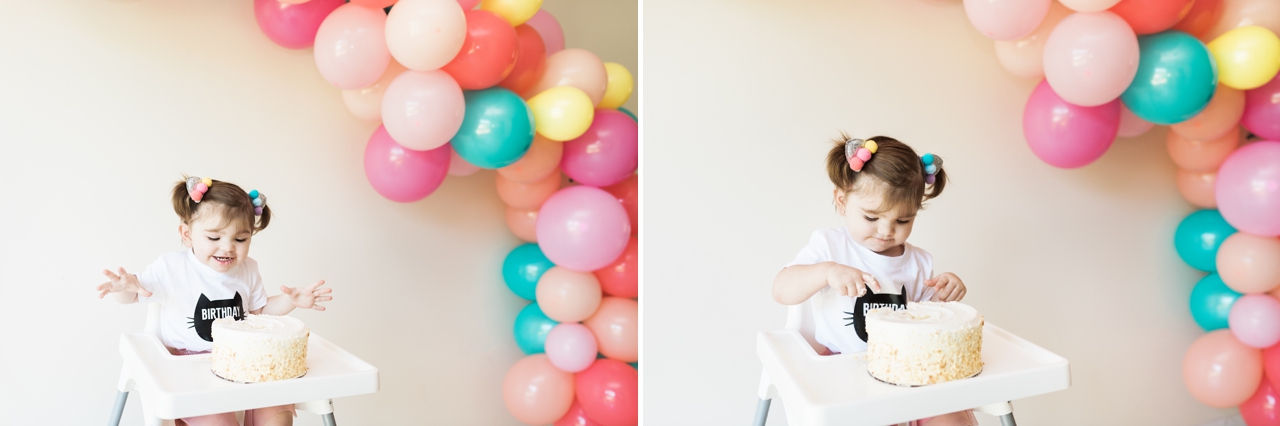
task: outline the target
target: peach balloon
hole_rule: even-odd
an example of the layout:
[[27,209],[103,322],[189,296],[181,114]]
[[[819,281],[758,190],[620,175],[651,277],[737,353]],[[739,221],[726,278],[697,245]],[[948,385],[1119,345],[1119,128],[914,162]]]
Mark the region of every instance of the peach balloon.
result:
[[468,176],[475,173],[480,170],[480,168],[468,162],[451,149],[451,158],[450,160],[448,174],[454,176]]
[[350,112],[358,118],[363,120],[377,122],[382,120],[381,106],[383,97],[387,88],[395,78],[407,69],[392,59],[381,77],[371,85],[360,89],[342,90],[344,102]]
[[536,242],[536,225],[538,209],[527,210],[519,209],[507,206],[505,216],[507,225],[514,235],[524,241],[531,242]]
[[498,194],[504,203],[511,207],[522,209],[537,209],[560,188],[560,175],[559,171],[553,171],[541,180],[530,183],[513,182],[501,174],[497,175],[495,179]]
[[1120,1],[1118,0],[1061,0],[1061,3],[1068,8],[1078,12],[1097,12],[1109,9]]
[[1243,232],[1236,232],[1223,241],[1216,254],[1216,263],[1220,277],[1227,286],[1241,294],[1252,294],[1268,292],[1280,286],[1280,239],[1253,235]]
[[385,37],[387,46],[392,56],[407,68],[420,71],[432,71],[440,68],[454,59],[462,48],[466,37],[466,22],[464,10],[457,0],[401,0],[391,10],[386,19]]
[[1229,87],[1219,83],[1213,96],[1209,103],[1202,112],[1185,121],[1169,126],[1172,130],[1185,138],[1193,140],[1212,140],[1220,137],[1229,131],[1236,130],[1244,111],[1245,105],[1245,92]]
[[579,322],[587,319],[593,315],[601,304],[602,290],[596,277],[591,272],[579,272],[556,266],[546,271],[538,281],[536,288],[536,299],[543,312],[550,318],[559,322]]
[[564,148],[562,143],[550,140],[540,135],[536,135],[529,149],[521,159],[511,165],[497,169],[498,173],[510,181],[518,183],[530,183],[542,180],[557,168],[561,160]]
[[1122,137],[1135,137],[1147,133],[1154,125],[1154,124],[1139,117],[1121,103],[1121,114],[1119,127],[1117,136]]
[[556,421],[567,412],[574,400],[574,381],[573,374],[559,370],[551,362],[546,354],[536,354],[525,357],[512,366],[505,375],[502,386],[504,404],[510,413],[519,421],[528,424],[549,424]]
[[1179,191],[1185,200],[1197,207],[1204,208],[1216,208],[1217,205],[1215,197],[1216,171],[1204,172],[1192,172],[1179,169],[1176,173],[1176,183]]
[[1255,25],[1268,29],[1273,33],[1280,35],[1280,1],[1272,0],[1223,0],[1221,16],[1217,21],[1216,25],[1203,36],[1200,40],[1207,42],[1214,40],[1226,32],[1233,29],[1246,26]]
[[1229,329],[1220,329],[1201,336],[1188,349],[1183,361],[1183,380],[1192,395],[1203,404],[1218,408],[1226,408],[1236,406],[1248,399],[1261,383],[1263,376],[1262,354],[1260,349],[1248,347],[1234,337]]
[[636,300],[618,297],[605,297],[600,303],[599,309],[589,318],[584,323],[593,333],[596,337],[600,353],[608,358],[624,362],[638,362],[638,304]]
[[1016,76],[1031,79],[1041,79],[1044,75],[1043,63],[1045,42],[1056,25],[1073,11],[1057,2],[1052,2],[1045,18],[1033,32],[1017,40],[1001,41],[995,41],[995,50],[997,58],[1006,71]]
[[602,61],[591,52],[581,49],[566,49],[550,55],[546,61],[546,68],[542,77],[535,86],[526,93],[533,95],[539,94],[552,87],[561,86],[571,86],[579,89],[586,93],[593,106],[598,104],[602,100],[607,87],[607,72]]
[[1188,171],[1201,172],[1215,171],[1230,154],[1238,147],[1240,140],[1240,132],[1232,131],[1216,139],[1205,141],[1191,140],[1183,137],[1176,132],[1170,131],[1167,135],[1167,149],[1174,163],[1180,168]]

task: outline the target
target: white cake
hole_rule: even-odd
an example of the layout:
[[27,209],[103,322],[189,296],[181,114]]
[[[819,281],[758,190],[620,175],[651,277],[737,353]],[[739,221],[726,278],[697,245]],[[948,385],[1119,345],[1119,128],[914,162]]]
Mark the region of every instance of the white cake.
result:
[[244,319],[239,321],[226,317],[216,320],[212,325],[213,348],[212,353],[212,370],[218,377],[239,382],[261,382],[296,378],[305,374],[307,370],[306,360],[309,329],[299,320],[286,316],[258,315],[246,315]]
[[921,302],[907,304],[907,308],[895,311],[890,308],[881,308],[870,311],[865,319],[868,338],[868,372],[874,377],[889,383],[901,385],[929,385],[974,376],[982,370],[981,354],[983,318],[973,307],[957,302]]

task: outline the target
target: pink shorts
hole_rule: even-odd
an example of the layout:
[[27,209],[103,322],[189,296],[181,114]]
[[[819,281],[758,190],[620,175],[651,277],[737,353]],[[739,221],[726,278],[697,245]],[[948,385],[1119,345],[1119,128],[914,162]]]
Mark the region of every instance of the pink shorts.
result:
[[[289,412],[296,418],[296,411],[293,404],[261,408],[245,411],[245,426],[261,425],[281,412]],[[240,426],[234,412],[185,418],[180,419],[189,426]],[[207,354],[211,351],[190,351],[186,349],[167,348],[172,355],[179,356]]]

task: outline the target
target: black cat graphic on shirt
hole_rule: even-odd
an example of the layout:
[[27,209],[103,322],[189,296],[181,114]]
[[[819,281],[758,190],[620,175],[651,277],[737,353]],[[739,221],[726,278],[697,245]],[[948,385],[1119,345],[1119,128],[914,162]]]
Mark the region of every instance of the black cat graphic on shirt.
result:
[[214,320],[225,317],[232,317],[237,320],[243,320],[244,316],[242,298],[238,291],[232,299],[210,300],[206,295],[201,294],[192,317],[188,317],[190,327],[195,329],[199,337],[206,341],[212,342],[211,327]]
[[906,309],[906,305],[905,286],[896,294],[888,293],[878,294],[868,287],[866,293],[861,297],[856,298],[854,305],[854,312],[843,312],[851,316],[843,319],[850,321],[846,326],[853,325],[857,335],[862,341],[867,342],[867,333],[865,329],[865,317],[870,310],[886,307],[896,310]]

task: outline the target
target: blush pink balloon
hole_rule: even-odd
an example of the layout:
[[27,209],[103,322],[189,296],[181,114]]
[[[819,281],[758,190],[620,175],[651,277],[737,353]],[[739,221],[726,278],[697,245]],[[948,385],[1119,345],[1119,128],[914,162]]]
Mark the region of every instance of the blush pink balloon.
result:
[[1186,201],[1199,208],[1216,208],[1216,204],[1214,188],[1216,183],[1216,172],[1191,172],[1183,170],[1178,170],[1175,177],[1177,186],[1180,193]]
[[335,9],[344,4],[346,0],[314,0],[299,4],[292,4],[274,0],[254,0],[255,18],[260,28],[268,38],[280,46],[291,49],[300,49],[311,47],[314,43],[318,29],[326,17]]
[[507,205],[514,208],[527,210],[532,209],[537,209],[560,188],[560,174],[554,171],[545,176],[539,181],[528,183],[521,183],[511,181],[501,174],[497,175],[495,179],[498,194],[501,200]]
[[1193,397],[1202,403],[1217,408],[1224,408],[1236,406],[1248,399],[1255,391],[1262,380],[1262,355],[1260,350],[1248,346],[1238,341],[1229,330],[1216,330],[1200,337],[1188,349],[1183,361],[1183,374],[1184,382]]
[[638,422],[638,372],[627,364],[611,359],[597,359],[593,365],[574,377],[576,397],[589,417],[605,426],[635,426]]
[[408,70],[403,72],[391,82],[383,96],[382,111],[382,120],[388,131],[399,143],[408,148],[418,150],[428,150],[444,145],[457,133],[461,126],[465,113],[465,100],[462,89],[448,74],[441,70],[425,71]]
[[605,297],[600,303],[598,310],[583,322],[595,335],[601,354],[608,358],[624,362],[638,362],[638,301],[629,298],[615,297]]
[[574,271],[559,266],[555,266],[543,273],[536,286],[536,299],[543,312],[547,317],[562,323],[583,321],[592,316],[600,305],[602,293],[598,280],[593,274]]
[[964,0],[963,4],[969,20],[980,33],[994,40],[1014,40],[1030,34],[1044,19],[1050,7],[1051,0]]
[[480,0],[457,0],[462,9],[466,11],[474,9],[480,2]]
[[449,170],[448,174],[452,176],[458,176],[462,177],[471,175],[480,170],[480,168],[468,162],[451,149],[451,157]]
[[1120,0],[1061,0],[1061,3],[1066,7],[1078,12],[1098,12],[1106,10],[1115,5]]
[[1057,95],[1043,80],[1033,91],[1024,110],[1023,131],[1031,150],[1042,160],[1051,165],[1062,168],[1077,168],[1091,163],[1101,157],[1110,146],[1118,132],[1120,117],[1120,101],[1117,99],[1099,106],[1090,107],[1080,106],[1069,103]]
[[603,63],[596,55],[583,49],[566,49],[552,54],[547,58],[544,72],[540,80],[527,93],[531,95],[536,95],[552,87],[561,86],[570,86],[582,90],[588,97],[593,105],[598,105],[603,98],[607,85],[607,73]]
[[1254,395],[1240,405],[1239,411],[1247,426],[1275,426],[1280,425],[1280,398],[1272,384],[1265,379],[1260,385]]
[[1233,334],[1241,343],[1254,348],[1266,348],[1274,345],[1280,341],[1280,301],[1267,294],[1247,294],[1239,298],[1232,305],[1229,316],[1229,327]]
[[1110,12],[1077,13],[1064,18],[1053,30],[1047,40],[1044,50],[1044,71],[1046,79],[1057,94],[1070,103],[1082,106],[1098,106],[1117,99],[1131,83],[1137,73],[1139,58],[1139,44],[1135,33],[1123,19]]
[[409,69],[421,71],[432,71],[440,68],[454,59],[462,48],[466,35],[466,21],[464,9],[458,0],[400,0],[391,10],[386,19],[385,39],[390,53],[398,61]]
[[314,57],[319,72],[327,81],[341,89],[359,89],[373,84],[385,71],[391,59],[384,36],[387,15],[381,10],[363,7],[357,4],[350,3],[337,8],[325,18],[318,30],[315,39]]
[[1280,239],[1252,235],[1245,232],[1238,232],[1228,237],[1219,247],[1215,260],[1222,281],[1229,287],[1237,292],[1245,294],[1255,294],[1268,292],[1280,286]]
[[1045,43],[1050,34],[1060,21],[1073,12],[1057,2],[1051,2],[1050,7],[1043,21],[1032,33],[1015,40],[995,41],[995,52],[1000,63],[1007,71],[1018,77],[1039,79],[1044,77],[1044,49]]
[[1241,119],[1241,124],[1251,132],[1265,139],[1274,140],[1280,140],[1280,73],[1271,80],[1262,86],[1245,92],[1244,108]]
[[528,424],[549,424],[559,419],[566,413],[573,402],[575,391],[574,375],[558,369],[553,365],[545,354],[535,354],[523,358],[510,368],[504,378],[502,389],[504,403],[509,412],[519,421]]
[[1121,103],[1121,114],[1118,133],[1118,137],[1135,137],[1146,133],[1155,125],[1139,117]]
[[1280,142],[1268,141],[1261,141],[1248,144],[1238,149],[1223,162],[1219,170],[1215,189],[1217,204],[1222,215],[1235,229],[1255,235],[1272,237],[1280,236]]
[[530,242],[536,242],[536,224],[538,213],[537,209],[531,210],[523,210],[507,206],[505,214],[506,223],[513,234],[523,241]]
[[564,50],[565,40],[562,28],[557,19],[544,9],[540,9],[533,17],[524,23],[534,28],[539,34],[545,44],[545,50],[548,55]]
[[559,166],[563,172],[575,181],[586,185],[600,187],[613,185],[622,181],[633,174],[638,164],[638,124],[622,112],[609,109],[597,109],[590,127],[579,137],[564,143],[564,153]]
[[595,361],[597,352],[597,345],[595,337],[587,327],[578,323],[562,323],[557,325],[547,334],[545,342],[545,351],[551,362],[558,368],[567,372],[576,373],[586,369]]
[[1201,39],[1207,42],[1215,39],[1227,31],[1241,27],[1253,25],[1264,27],[1276,34],[1280,34],[1280,2],[1273,0],[1224,0],[1220,17],[1214,26]]
[[388,199],[399,202],[411,202],[424,198],[436,190],[447,176],[451,150],[448,145],[433,150],[421,151],[407,149],[396,143],[386,131],[384,127],[379,126],[370,139],[365,149],[364,166],[366,177],[375,190]]
[[350,112],[355,116],[363,120],[376,122],[382,120],[382,103],[387,87],[407,68],[392,60],[383,74],[374,84],[360,89],[342,90],[344,102]]
[[630,236],[630,226],[626,211],[614,196],[598,188],[587,186],[573,186],[560,190],[549,198],[541,207],[536,227],[540,246],[546,256],[555,264],[575,271],[590,272],[610,264],[624,251]]
[[1171,125],[1170,129],[1187,139],[1198,140],[1212,140],[1220,137],[1228,132],[1236,130],[1245,109],[1245,92],[1232,88],[1219,83],[1208,105],[1200,113],[1185,121]]
[[1240,138],[1239,132],[1230,131],[1213,140],[1205,141],[1190,140],[1175,132],[1171,131],[1166,134],[1167,149],[1172,160],[1181,169],[1194,172],[1211,172],[1217,170],[1224,160],[1239,146]]
[[552,426],[600,426],[600,423],[596,422],[588,417],[582,407],[581,403],[575,399],[574,402],[568,411],[561,419],[556,421]]
[[498,169],[498,174],[513,182],[522,183],[536,182],[543,179],[558,168],[563,154],[564,147],[563,143],[550,140],[536,133],[534,140],[526,154],[513,164]]

